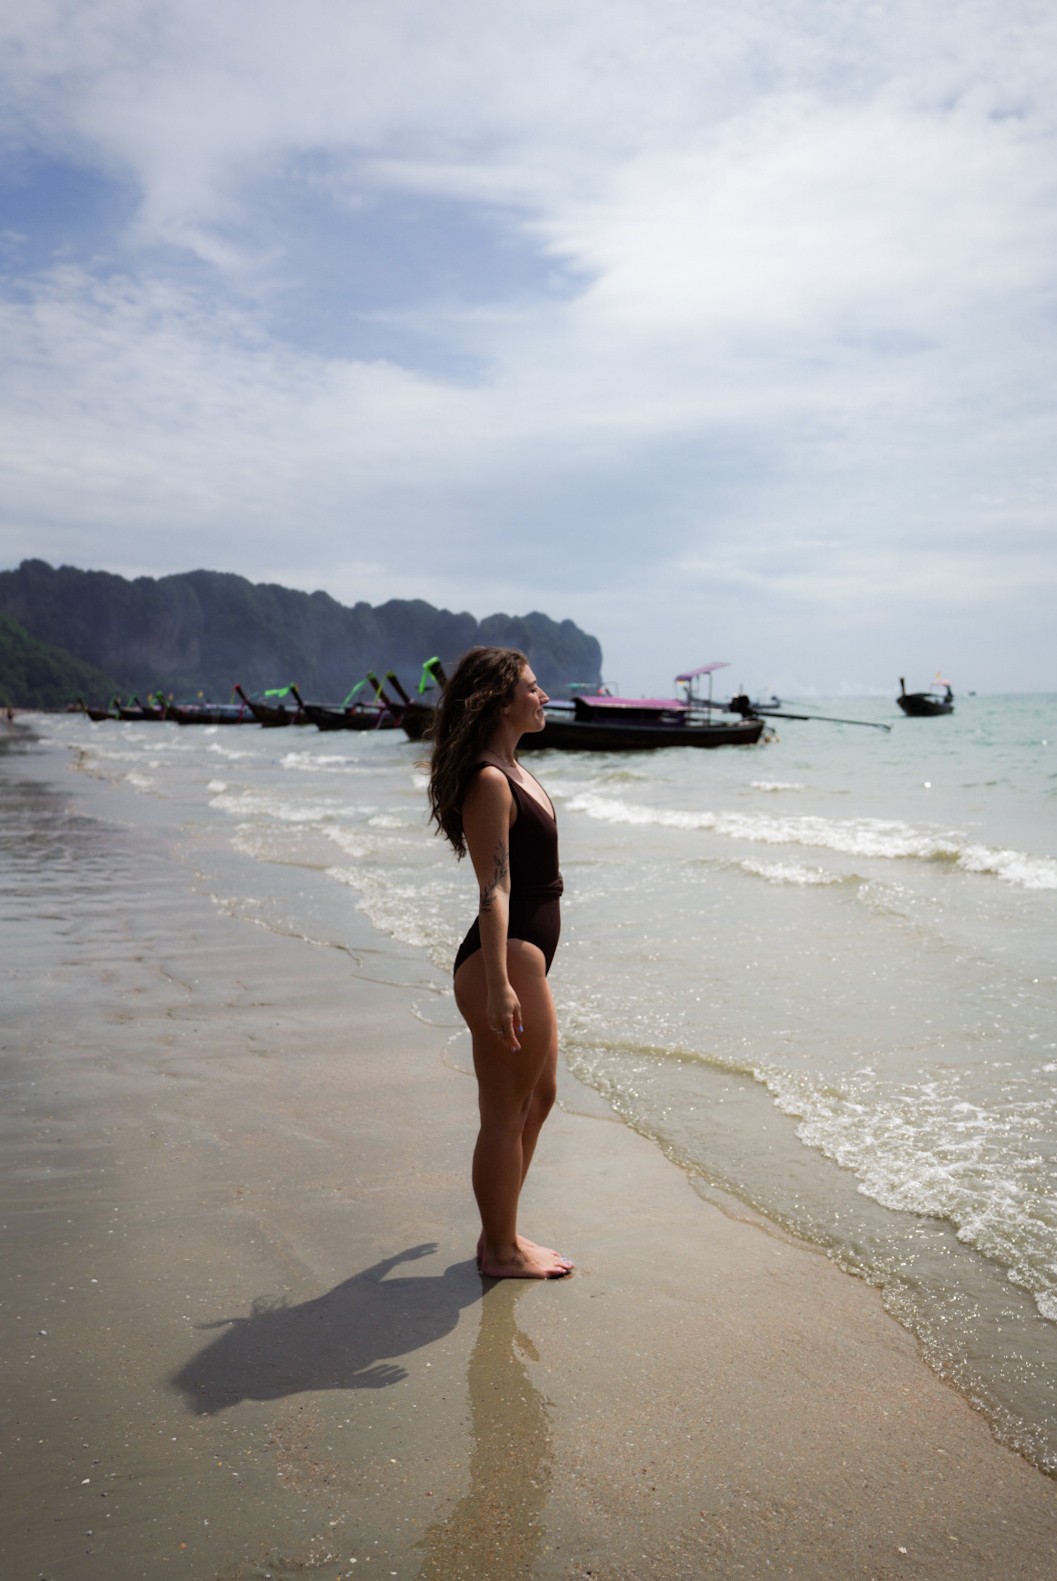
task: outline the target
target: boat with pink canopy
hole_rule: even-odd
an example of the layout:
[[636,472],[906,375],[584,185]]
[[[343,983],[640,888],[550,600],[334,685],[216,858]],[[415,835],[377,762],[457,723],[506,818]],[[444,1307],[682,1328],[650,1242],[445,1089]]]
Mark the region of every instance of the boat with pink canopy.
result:
[[[669,747],[710,748],[731,745],[755,745],[764,732],[764,720],[757,718],[714,719],[709,710],[727,708],[712,701],[712,678],[714,671],[727,667],[727,661],[716,661],[676,676],[676,683],[686,687],[685,697],[630,698],[602,693],[576,695],[570,704],[548,706],[546,730],[520,738],[519,751],[543,749],[611,751],[652,750]],[[697,696],[694,683],[705,674],[709,677],[709,695],[706,700]]]

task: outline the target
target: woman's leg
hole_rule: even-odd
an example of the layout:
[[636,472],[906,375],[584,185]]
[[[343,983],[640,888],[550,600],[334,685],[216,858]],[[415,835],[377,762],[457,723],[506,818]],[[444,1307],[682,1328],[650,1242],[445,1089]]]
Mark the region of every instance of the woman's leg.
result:
[[557,1277],[568,1272],[568,1263],[549,1250],[517,1237],[518,1198],[543,1122],[554,1101],[557,1045],[555,1017],[541,951],[524,941],[512,940],[508,946],[508,972],[522,1009],[521,1049],[515,1054],[492,1033],[487,1021],[487,997],[483,961],[479,951],[461,965],[455,981],[456,1002],[471,1031],[481,1122],[473,1163],[473,1185],[482,1220],[480,1251],[481,1271],[494,1277]]
[[550,1025],[552,1033],[545,1060],[532,1092],[522,1132],[522,1185],[526,1176],[533,1157],[540,1131],[556,1100],[557,1094],[557,1069],[558,1041],[556,1021],[548,983],[545,977],[542,984],[548,1003]]

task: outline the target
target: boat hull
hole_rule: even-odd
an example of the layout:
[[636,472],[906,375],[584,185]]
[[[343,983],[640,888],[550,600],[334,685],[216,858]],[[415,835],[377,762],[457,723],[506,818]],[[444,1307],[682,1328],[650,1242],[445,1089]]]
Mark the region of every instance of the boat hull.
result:
[[193,705],[185,706],[170,704],[167,711],[167,717],[182,726],[204,726],[221,725],[225,726],[251,724],[256,722],[247,708],[230,705]]
[[303,708],[308,719],[323,731],[392,729],[396,722],[387,709],[338,708],[306,703]]
[[749,746],[759,742],[765,727],[763,719],[755,719],[667,725],[550,718],[543,732],[522,735],[518,748],[519,753],[529,750],[630,751],[656,750],[671,747],[705,749],[725,746]]
[[289,708],[284,705],[270,704],[249,697],[238,683],[235,690],[245,706],[249,709],[255,720],[264,728],[280,728],[295,725],[305,725],[310,722],[301,707]]
[[399,715],[399,722],[409,739],[413,741],[423,741],[431,729],[435,709],[430,705],[413,702],[405,704]]
[[954,711],[954,702],[927,696],[923,694],[904,694],[896,699],[904,714],[910,717],[932,717],[950,714]]

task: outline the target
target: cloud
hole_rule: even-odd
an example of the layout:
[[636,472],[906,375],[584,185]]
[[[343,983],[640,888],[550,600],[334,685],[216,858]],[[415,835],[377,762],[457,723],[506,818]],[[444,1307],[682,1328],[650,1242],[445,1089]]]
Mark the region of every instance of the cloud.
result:
[[1043,570],[1052,577],[1054,273],[1057,239],[1052,82],[1057,16],[1027,0],[851,7],[833,0],[744,3],[451,4],[241,3],[15,0],[0,27],[8,164],[0,408],[5,424],[0,552],[156,572],[202,563],[361,598],[407,593],[474,609],[541,607],[594,625],[606,648],[653,666],[666,641],[694,642],[694,608],[721,595],[738,615],[730,636],[747,648],[817,631],[820,672],[836,639],[861,651],[864,672],[903,638],[895,608],[965,635],[983,596],[1001,604],[1020,668],[1035,642],[1057,686],[1057,653],[1036,607]]

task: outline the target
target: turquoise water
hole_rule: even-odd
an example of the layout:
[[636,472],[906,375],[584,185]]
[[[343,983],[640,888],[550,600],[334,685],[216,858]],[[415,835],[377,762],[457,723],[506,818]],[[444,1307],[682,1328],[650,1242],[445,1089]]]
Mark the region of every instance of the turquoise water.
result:
[[[823,1249],[844,1267],[880,1286],[891,1310],[916,1333],[930,1362],[987,1412],[998,1433],[1046,1469],[1057,1472],[1057,696],[960,698],[953,717],[906,721],[886,699],[812,703],[812,711],[891,723],[890,732],[818,722],[775,721],[776,737],[756,748],[598,756],[542,752],[530,760],[558,807],[566,888],[562,942],[552,976],[565,1046],[564,1103],[605,1103],[679,1162],[702,1193],[736,1197]],[[474,910],[473,876],[425,828],[421,752],[396,733],[348,734],[101,723],[66,716],[34,720],[41,740],[5,763],[91,785],[113,818],[165,828],[217,905],[254,923],[349,951],[364,972],[376,969],[363,943],[374,928],[414,947],[422,972],[407,984],[425,1016],[451,1032],[451,1059],[468,1058],[448,989],[449,962]]]

